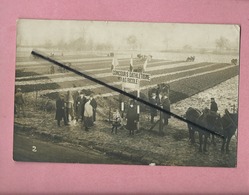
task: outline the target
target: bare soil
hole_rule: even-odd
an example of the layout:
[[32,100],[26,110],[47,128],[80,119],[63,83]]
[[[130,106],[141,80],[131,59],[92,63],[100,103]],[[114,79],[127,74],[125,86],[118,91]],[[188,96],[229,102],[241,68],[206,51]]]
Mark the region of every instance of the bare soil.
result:
[[[212,145],[209,140],[208,148],[208,152],[202,154],[198,150],[198,143],[191,145],[188,138],[188,133],[187,124],[174,118],[170,119],[169,124],[164,130],[164,136],[158,135],[158,125],[153,131],[149,131],[151,126],[148,113],[141,113],[140,120],[141,130],[136,132],[134,136],[129,136],[128,132],[125,128],[119,129],[117,135],[111,133],[111,124],[107,122],[108,114],[103,114],[103,110],[108,110],[109,103],[104,98],[99,103],[99,108],[96,122],[93,128],[88,132],[84,131],[82,123],[73,121],[67,126],[57,127],[54,112],[48,112],[40,110],[38,106],[31,104],[26,108],[26,117],[15,117],[15,131],[21,131],[47,141],[65,143],[65,146],[68,142],[77,145],[83,145],[91,149],[95,149],[113,157],[127,160],[140,162],[143,164],[157,163],[155,165],[181,166],[200,166],[223,167],[235,167],[237,159],[237,138],[233,136],[230,146],[231,153],[227,154],[222,154],[220,150],[221,144],[221,139],[216,139],[216,146]],[[214,87],[178,102],[171,105],[172,111],[182,117],[185,113],[187,108],[191,106],[197,108],[202,109],[209,106],[211,97],[215,98],[218,105],[220,114],[224,114],[224,109],[227,108],[231,111],[237,108],[237,101],[238,93],[233,93],[238,91],[238,75]]]

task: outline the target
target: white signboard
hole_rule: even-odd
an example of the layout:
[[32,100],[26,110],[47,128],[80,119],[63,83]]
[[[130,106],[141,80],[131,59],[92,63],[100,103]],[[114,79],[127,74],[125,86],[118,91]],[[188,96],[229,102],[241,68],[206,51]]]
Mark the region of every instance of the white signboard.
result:
[[131,78],[143,80],[147,80],[150,81],[150,77],[151,75],[146,73],[134,72],[127,71],[121,70],[112,70],[112,74],[115,76],[117,76]]
[[139,83],[139,79],[126,77],[121,77],[121,81],[125,83],[129,83],[138,84]]

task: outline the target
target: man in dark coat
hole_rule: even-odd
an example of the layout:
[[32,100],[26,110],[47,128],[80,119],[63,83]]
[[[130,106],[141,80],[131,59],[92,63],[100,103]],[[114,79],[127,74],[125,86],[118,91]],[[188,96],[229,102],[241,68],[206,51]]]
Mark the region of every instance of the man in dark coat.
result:
[[93,122],[97,121],[96,120],[96,115],[97,103],[92,94],[90,97],[90,104],[93,108]]
[[84,108],[86,101],[86,99],[83,93],[84,92],[80,92],[80,94],[77,99],[76,102],[77,105],[76,106],[77,112],[76,121],[78,121],[78,119],[82,119],[80,120],[83,121],[84,115]]
[[[151,121],[151,123],[154,123],[154,117],[157,116],[157,109],[156,109],[152,107],[150,107]],[[158,102],[156,98],[156,92],[155,94],[153,91],[152,96],[150,100],[150,103],[154,105],[157,105]]]
[[64,125],[67,125],[67,123],[65,111],[65,106],[64,97],[63,95],[59,95],[59,97],[56,101],[56,114],[55,118],[57,121],[57,125],[60,126],[60,122],[63,118],[64,122]]
[[126,127],[129,131],[129,135],[134,135],[134,131],[137,129],[137,125],[138,117],[136,106],[135,107],[134,102],[132,99],[130,102],[130,105],[127,111],[127,115],[126,116],[127,120],[127,124]]
[[74,91],[72,95],[73,97],[74,102],[73,107],[75,119],[77,120],[78,111],[77,110],[77,101],[79,97],[80,93],[80,91]]
[[214,130],[214,125],[216,120],[219,115],[218,112],[217,114],[218,108],[217,103],[216,103],[214,98],[211,98],[210,112],[207,116],[207,125],[208,129],[213,130]]
[[69,115],[71,119],[71,122],[74,118],[74,108],[73,110],[74,101],[73,97],[71,93],[71,91],[67,91],[66,100],[65,99],[66,107],[66,118],[69,123]]
[[210,110],[216,113],[217,113],[218,109],[217,103],[216,103],[214,98],[211,98],[211,101]]
[[23,115],[25,118],[25,113],[24,108],[25,102],[23,96],[23,95],[20,88],[18,88],[16,93],[15,94],[15,111],[18,117],[19,117],[21,110]]

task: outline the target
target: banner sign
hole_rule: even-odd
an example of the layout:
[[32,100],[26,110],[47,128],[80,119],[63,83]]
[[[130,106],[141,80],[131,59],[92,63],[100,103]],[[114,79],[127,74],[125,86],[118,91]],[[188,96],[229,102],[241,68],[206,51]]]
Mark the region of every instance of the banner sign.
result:
[[125,77],[127,78],[131,78],[143,80],[146,80],[150,81],[150,79],[151,75],[146,73],[134,72],[127,71],[121,70],[112,70],[112,74],[115,76]]
[[139,80],[135,78],[123,77],[121,77],[121,81],[125,83],[129,83],[138,84],[139,82]]

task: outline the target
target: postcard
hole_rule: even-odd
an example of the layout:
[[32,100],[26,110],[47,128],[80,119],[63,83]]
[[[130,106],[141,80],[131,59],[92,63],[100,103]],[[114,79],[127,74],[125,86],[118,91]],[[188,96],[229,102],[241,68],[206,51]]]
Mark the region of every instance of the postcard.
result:
[[94,21],[54,20],[20,19],[17,22],[15,97],[14,140],[13,160],[17,161],[101,164],[118,164],[164,166],[232,167],[237,167],[237,153],[239,66],[240,38],[240,26],[235,24],[206,24]]

